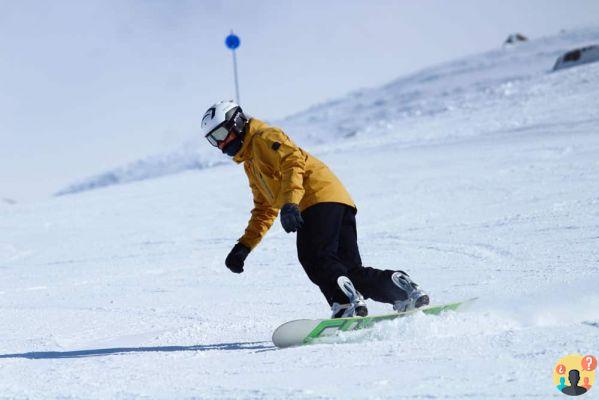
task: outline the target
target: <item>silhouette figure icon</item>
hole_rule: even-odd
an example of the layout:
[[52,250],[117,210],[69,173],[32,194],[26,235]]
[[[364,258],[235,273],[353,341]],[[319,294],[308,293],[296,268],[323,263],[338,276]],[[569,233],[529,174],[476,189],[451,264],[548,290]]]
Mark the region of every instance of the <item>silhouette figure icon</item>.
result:
[[587,388],[578,385],[580,378],[580,373],[577,369],[573,369],[569,371],[568,378],[571,386],[567,386],[562,389],[562,393],[572,396],[577,396],[583,394],[587,392]]
[[559,391],[562,391],[566,386],[565,381],[565,377],[560,377],[560,381],[559,385],[556,386]]

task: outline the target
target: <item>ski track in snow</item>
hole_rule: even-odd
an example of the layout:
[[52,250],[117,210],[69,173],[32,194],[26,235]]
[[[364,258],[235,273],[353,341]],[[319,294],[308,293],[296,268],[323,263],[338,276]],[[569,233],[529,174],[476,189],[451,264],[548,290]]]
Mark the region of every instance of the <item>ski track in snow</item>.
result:
[[[222,261],[247,224],[252,199],[241,167],[229,164],[32,203],[0,208],[0,398],[170,399],[175,398],[325,399],[332,398],[547,398],[560,396],[552,386],[551,372],[556,361],[568,353],[597,353],[599,346],[599,127],[599,63],[548,74],[548,61],[570,45],[599,39],[598,31],[582,31],[524,45],[509,53],[493,52],[435,67],[382,88],[368,90],[328,104],[323,115],[305,112],[288,120],[289,126],[312,126],[315,133],[327,131],[342,118],[348,125],[318,146],[306,146],[330,165],[348,187],[358,206],[358,234],[364,265],[405,269],[439,302],[480,297],[467,312],[431,317],[419,316],[383,323],[368,331],[347,333],[337,342],[277,351],[269,340],[273,329],[289,319],[328,316],[328,309],[318,290],[309,282],[296,259],[294,237],[284,233],[277,220],[260,247],[249,256],[244,275],[230,274]],[[340,141],[334,135],[347,136],[354,124],[369,125],[367,107],[384,121]],[[369,302],[370,313],[389,312],[390,306]]]

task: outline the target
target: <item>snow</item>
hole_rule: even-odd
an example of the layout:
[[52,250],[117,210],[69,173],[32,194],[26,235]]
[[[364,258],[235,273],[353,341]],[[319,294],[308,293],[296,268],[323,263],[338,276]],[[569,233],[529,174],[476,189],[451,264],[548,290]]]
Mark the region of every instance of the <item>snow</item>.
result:
[[[378,89],[361,91],[281,121],[293,137],[328,164],[347,186],[358,206],[358,237],[365,265],[405,269],[429,292],[434,303],[476,297],[481,300],[468,312],[431,317],[420,316],[385,323],[370,331],[349,333],[338,343],[277,350],[270,341],[271,331],[286,320],[327,316],[329,311],[319,291],[310,283],[296,259],[294,237],[285,233],[277,221],[261,245],[248,258],[244,274],[234,275],[223,266],[224,258],[246,226],[252,199],[241,167],[228,163],[86,192],[35,203],[0,204],[0,398],[170,399],[175,398],[319,398],[542,398],[560,396],[552,385],[551,371],[557,360],[568,353],[596,353],[599,346],[599,128],[599,63],[548,73],[555,57],[571,46],[599,40],[599,30],[583,30],[531,42],[431,68]],[[390,306],[368,302],[371,313],[388,312]]]
[[[463,58],[453,62],[431,67],[406,77],[400,78],[381,88],[358,90],[345,97],[314,106],[273,124],[283,127],[299,143],[312,148],[317,144],[334,142],[338,146],[339,140],[364,136],[370,141],[372,134],[392,133],[394,139],[417,144],[432,140],[446,141],[457,134],[445,130],[468,130],[468,135],[479,135],[486,132],[517,127],[528,122],[521,119],[527,115],[518,111],[511,117],[516,119],[511,123],[493,109],[492,102],[501,101],[504,106],[508,97],[514,102],[513,106],[517,108],[531,98],[545,102],[546,96],[531,96],[527,92],[537,89],[530,81],[549,73],[556,59],[566,51],[599,40],[598,29],[582,29],[568,33],[502,48],[480,55]],[[59,190],[57,194],[67,194],[176,173],[189,169],[201,169],[222,163],[222,157],[206,144],[205,138],[195,136],[190,138],[172,153],[157,154],[79,181]],[[406,130],[406,124],[422,124],[442,114],[469,118],[469,110],[481,104],[492,111],[487,122],[481,113],[478,126],[457,121],[451,126],[444,126],[426,130]],[[534,117],[551,120],[554,116],[542,107],[537,110],[542,114]],[[544,86],[540,88],[550,92],[554,90],[551,86]],[[574,83],[570,82],[564,85],[568,88]],[[593,108],[586,108],[587,112],[593,112]],[[559,83],[563,76],[554,79]],[[556,97],[552,92],[547,96]],[[533,113],[538,108],[530,108]]]

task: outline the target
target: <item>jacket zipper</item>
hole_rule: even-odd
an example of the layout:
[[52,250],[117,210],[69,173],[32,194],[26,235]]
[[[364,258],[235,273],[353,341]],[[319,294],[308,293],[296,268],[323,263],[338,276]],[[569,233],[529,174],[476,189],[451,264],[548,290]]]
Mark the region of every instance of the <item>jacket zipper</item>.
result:
[[257,170],[253,164],[252,167],[254,171],[254,175],[257,176],[262,186],[266,191],[270,197],[272,202],[273,200],[274,202],[274,196],[272,192],[265,182],[263,177],[261,173],[258,171]]

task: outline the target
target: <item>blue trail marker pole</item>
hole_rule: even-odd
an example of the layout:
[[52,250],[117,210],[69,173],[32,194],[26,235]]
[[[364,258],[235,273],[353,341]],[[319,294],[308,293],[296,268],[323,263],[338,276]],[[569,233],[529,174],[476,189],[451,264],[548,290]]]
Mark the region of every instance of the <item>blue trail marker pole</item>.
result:
[[238,81],[237,65],[236,56],[236,52],[235,50],[239,47],[240,43],[240,38],[232,32],[226,37],[225,42],[226,46],[232,51],[233,60],[234,74],[234,78],[236,94],[236,99],[238,104],[240,104],[239,86]]

